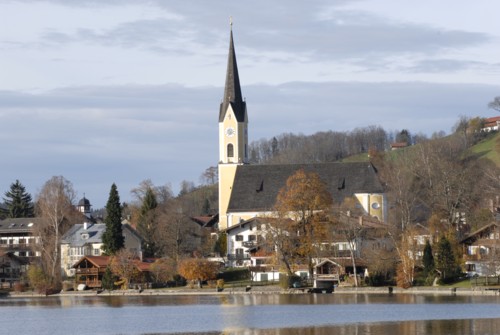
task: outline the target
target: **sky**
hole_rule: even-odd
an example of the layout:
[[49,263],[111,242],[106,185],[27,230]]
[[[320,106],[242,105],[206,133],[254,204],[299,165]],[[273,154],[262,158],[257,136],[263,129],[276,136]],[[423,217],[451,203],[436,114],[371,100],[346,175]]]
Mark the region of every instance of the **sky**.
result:
[[183,179],[199,185],[201,173],[218,162],[218,116],[226,72],[231,17],[242,92],[247,101],[250,143],[289,132],[308,135],[321,131],[347,131],[370,126],[381,126],[387,131],[407,129],[412,133],[430,134],[440,131],[449,133],[460,117],[491,117],[499,114],[486,106],[500,93],[500,2],[493,0],[423,0],[419,1],[379,0],[375,1],[349,0],[255,0],[251,1],[195,0],[188,1],[146,0],[1,0],[0,5],[0,128],[0,197],[17,178],[35,198],[45,182],[53,176],[63,176],[72,183],[79,199],[85,194],[95,209],[105,207],[112,182],[116,183],[122,201],[133,201],[131,190],[148,178],[157,186],[169,185],[176,194]]

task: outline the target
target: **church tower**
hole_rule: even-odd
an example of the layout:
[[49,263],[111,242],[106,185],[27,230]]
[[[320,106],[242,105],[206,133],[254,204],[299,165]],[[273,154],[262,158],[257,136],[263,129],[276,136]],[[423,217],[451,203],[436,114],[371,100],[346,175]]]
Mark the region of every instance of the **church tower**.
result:
[[227,213],[233,182],[237,167],[239,165],[248,163],[248,120],[246,107],[246,103],[242,97],[233,38],[232,25],[231,22],[229,53],[223,101],[221,102],[219,114],[219,222],[219,229],[223,229],[227,228]]

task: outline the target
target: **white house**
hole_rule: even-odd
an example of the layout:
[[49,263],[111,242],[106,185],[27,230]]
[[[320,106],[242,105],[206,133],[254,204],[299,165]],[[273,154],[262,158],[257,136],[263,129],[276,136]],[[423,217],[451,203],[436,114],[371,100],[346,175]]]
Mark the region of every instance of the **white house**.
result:
[[[61,266],[62,276],[71,277],[75,275],[75,270],[72,266],[84,256],[102,256],[102,236],[106,228],[106,224],[94,224],[86,222],[82,224],[76,224],[61,238]],[[142,239],[135,230],[129,224],[122,224],[123,235],[125,239],[125,249],[137,255],[142,259]]]

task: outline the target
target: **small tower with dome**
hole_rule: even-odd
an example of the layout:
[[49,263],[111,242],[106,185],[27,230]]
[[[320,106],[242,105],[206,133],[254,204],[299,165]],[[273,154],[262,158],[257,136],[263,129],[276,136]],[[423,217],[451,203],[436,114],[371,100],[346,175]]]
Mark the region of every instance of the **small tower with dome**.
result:
[[91,204],[89,200],[84,195],[82,199],[80,200],[79,201],[77,205],[77,210],[82,213],[87,217],[90,218],[91,216]]

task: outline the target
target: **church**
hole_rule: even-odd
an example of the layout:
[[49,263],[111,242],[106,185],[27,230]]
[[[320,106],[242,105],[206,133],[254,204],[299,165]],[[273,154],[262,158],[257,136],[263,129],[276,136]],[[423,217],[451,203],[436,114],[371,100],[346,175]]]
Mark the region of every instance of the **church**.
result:
[[346,197],[354,197],[367,215],[383,222],[386,218],[387,207],[383,188],[378,178],[376,169],[369,162],[341,163],[289,164],[263,165],[249,165],[248,127],[249,121],[246,102],[242,95],[235,50],[232,27],[231,25],[228,61],[223,99],[220,105],[219,116],[219,162],[218,166],[219,182],[219,229],[224,230],[251,219],[271,213],[279,191],[286,184],[286,180],[298,170],[317,173],[327,187],[333,198],[334,203],[341,203]]

